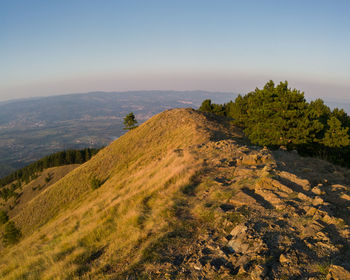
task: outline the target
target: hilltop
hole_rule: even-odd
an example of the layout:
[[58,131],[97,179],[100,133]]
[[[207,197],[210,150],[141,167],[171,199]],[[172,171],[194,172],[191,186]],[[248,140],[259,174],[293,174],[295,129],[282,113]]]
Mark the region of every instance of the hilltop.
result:
[[[225,118],[189,109],[174,109],[158,114],[137,128],[125,134],[90,159],[44,189],[9,217],[22,232],[21,242],[11,247],[1,248],[0,267],[0,277],[4,279],[248,279],[348,279],[350,275],[350,222],[349,218],[350,202],[350,170],[319,159],[300,157],[297,153],[283,150],[272,151],[266,148],[251,146],[240,129],[234,126]],[[99,188],[91,189],[91,183],[94,178],[100,182]]]

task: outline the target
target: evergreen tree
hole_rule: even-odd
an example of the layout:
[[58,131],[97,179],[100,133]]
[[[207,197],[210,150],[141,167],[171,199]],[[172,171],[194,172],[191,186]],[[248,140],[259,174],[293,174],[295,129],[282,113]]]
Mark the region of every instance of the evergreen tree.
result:
[[207,99],[203,101],[199,109],[199,111],[206,112],[213,112],[213,107],[211,102],[213,102],[209,99]]
[[[269,81],[262,90],[258,89],[246,96],[246,113],[239,116],[239,121],[245,126],[245,131],[249,138],[254,144],[272,146],[279,146],[281,145],[293,147],[297,145],[308,143],[312,141],[311,135],[322,129],[322,125],[316,120],[308,119],[307,109],[308,105],[304,97],[303,93],[295,89],[291,90],[288,86],[287,82],[282,82],[275,87],[273,81]],[[242,104],[242,97],[240,101]]]
[[350,127],[343,128],[341,124],[341,121],[336,118],[337,117],[332,116],[328,121],[327,123],[329,128],[326,132],[322,142],[325,146],[333,148],[337,148],[344,147],[350,145],[350,140],[348,132],[349,128]]
[[311,156],[318,156],[338,164],[350,166],[350,117],[341,109],[336,108],[332,111],[324,103],[321,99],[317,99],[308,103],[304,97],[304,93],[298,90],[288,88],[288,82],[282,82],[276,86],[273,81],[268,81],[262,89],[257,88],[253,91],[243,96],[239,95],[234,102],[230,102],[222,105],[218,104],[214,104],[208,99],[203,101],[200,110],[230,117],[236,125],[241,126],[247,136],[253,144],[275,147],[283,145],[290,149],[297,149],[301,154]]
[[132,112],[128,114],[127,114],[124,119],[124,128],[125,130],[129,130],[133,129],[137,127],[137,121],[133,112]]

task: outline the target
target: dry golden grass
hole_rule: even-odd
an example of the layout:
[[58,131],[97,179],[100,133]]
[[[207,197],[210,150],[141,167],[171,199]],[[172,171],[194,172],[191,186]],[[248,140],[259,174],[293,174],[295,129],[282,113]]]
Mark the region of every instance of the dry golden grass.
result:
[[[18,214],[23,208],[25,208],[27,203],[37,196],[47,188],[55,183],[62,178],[67,174],[79,166],[79,164],[71,164],[73,165],[68,165],[49,168],[40,173],[37,178],[36,178],[15,191],[21,196],[17,200],[10,198],[6,203],[1,197],[0,200],[1,208],[8,212],[9,217],[12,218]],[[51,179],[47,182],[45,179],[49,177]],[[9,185],[5,187],[11,187]]]
[[[77,168],[35,197],[21,209],[13,219],[24,235],[20,243],[1,252],[0,263],[0,279],[72,279],[76,278],[91,279],[108,279],[113,276],[108,271],[116,273],[124,271],[140,261],[147,247],[169,231],[177,195],[182,188],[191,184],[193,179],[204,167],[204,162],[192,148],[208,142],[224,131],[225,127],[209,120],[203,114],[187,109],[177,109],[164,112],[154,117],[139,127],[127,133],[101,151],[89,161]],[[105,183],[96,190],[91,190],[90,181],[94,175]]]

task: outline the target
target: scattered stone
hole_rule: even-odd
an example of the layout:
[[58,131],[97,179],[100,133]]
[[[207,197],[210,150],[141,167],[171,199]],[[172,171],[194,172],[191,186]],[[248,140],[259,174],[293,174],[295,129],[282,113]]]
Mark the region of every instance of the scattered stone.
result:
[[318,210],[314,207],[307,207],[310,208],[306,211],[306,215],[309,216],[314,216],[314,215],[317,211]]
[[317,197],[313,199],[312,204],[314,205],[318,205],[323,204],[324,201],[323,200],[321,197]]
[[287,255],[281,254],[279,258],[280,263],[286,263],[291,261],[285,256]]
[[326,223],[329,224],[333,224],[337,223],[337,220],[336,219],[331,217],[327,214],[323,217],[322,216],[322,220]]
[[311,198],[300,192],[298,194],[298,198],[305,201],[311,201]]
[[249,245],[245,243],[242,243],[242,240],[230,240],[228,244],[234,251],[234,252],[245,253],[246,253],[249,247]]
[[347,188],[344,186],[339,184],[335,184],[331,186],[331,190],[334,191],[345,191]]
[[245,270],[243,265],[240,265],[237,273],[238,275],[245,274],[248,272]]
[[260,280],[264,278],[266,274],[265,271],[264,267],[260,265],[255,266],[252,270],[252,271],[250,275],[252,280]]
[[339,197],[342,199],[346,200],[350,202],[350,196],[346,194],[343,194]]
[[321,195],[322,193],[322,192],[319,187],[314,187],[314,189],[313,187],[311,191],[315,194],[317,195]]
[[241,164],[244,165],[257,165],[260,161],[260,157],[256,154],[251,154],[247,155],[244,155],[242,159],[241,160]]
[[231,231],[230,235],[231,233],[232,238],[236,238],[239,234],[245,234],[247,230],[247,227],[244,225],[238,225]]
[[344,268],[340,266],[336,265],[331,265],[329,271],[329,272],[326,278],[328,280],[341,280],[350,279],[350,272]]

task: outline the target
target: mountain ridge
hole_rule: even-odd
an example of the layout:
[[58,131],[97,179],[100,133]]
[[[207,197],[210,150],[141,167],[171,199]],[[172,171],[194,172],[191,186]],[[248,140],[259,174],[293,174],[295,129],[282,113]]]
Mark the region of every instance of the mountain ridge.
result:
[[0,163],[1,167],[0,172],[1,177],[38,159],[52,153],[68,149],[99,148],[106,145],[126,132],[123,129],[123,117],[133,111],[140,124],[152,116],[170,108],[187,107],[198,107],[203,99],[210,98],[219,102],[227,102],[234,97],[234,94],[205,92],[151,91],[146,92],[138,91],[125,93],[121,92],[78,94],[65,95],[15,101],[11,103],[0,103]]
[[[289,278],[341,279],[350,275],[348,262],[350,230],[348,216],[350,204],[350,171],[318,159],[300,157],[295,153],[281,150],[271,151],[266,148],[251,146],[239,128],[233,126],[227,119],[189,109],[174,109],[158,114],[137,128],[130,131],[102,150],[89,161],[78,167],[44,191],[13,219],[24,235],[20,243],[8,248],[2,248],[4,256],[0,258],[1,277],[5,279],[52,279],[56,277],[65,279],[283,279],[287,274]],[[91,180],[95,177],[104,182],[97,190],[91,190]]]

